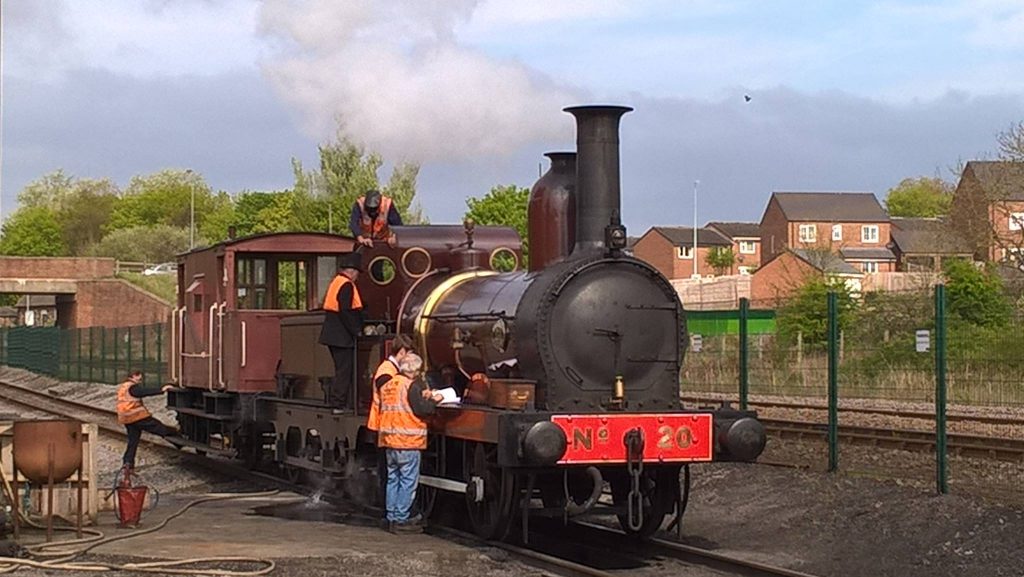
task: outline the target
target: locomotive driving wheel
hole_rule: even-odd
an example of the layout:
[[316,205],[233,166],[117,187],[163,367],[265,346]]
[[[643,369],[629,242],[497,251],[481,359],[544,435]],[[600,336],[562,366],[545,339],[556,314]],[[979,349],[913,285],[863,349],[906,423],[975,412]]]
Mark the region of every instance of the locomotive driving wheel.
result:
[[[497,447],[486,443],[467,443],[465,449],[464,466],[465,476],[468,487],[466,498],[469,520],[476,534],[482,538],[490,540],[502,540],[507,534],[511,525],[516,494],[515,485],[515,477],[511,472],[499,466],[497,460]],[[484,485],[482,499],[477,500],[474,479],[480,479]]]

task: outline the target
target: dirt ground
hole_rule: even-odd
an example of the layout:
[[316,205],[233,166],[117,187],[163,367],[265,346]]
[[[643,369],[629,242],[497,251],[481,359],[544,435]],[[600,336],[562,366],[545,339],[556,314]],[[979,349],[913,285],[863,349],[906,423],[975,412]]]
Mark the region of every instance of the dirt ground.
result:
[[888,576],[913,577],[1024,576],[1024,507],[1003,505],[967,495],[953,494],[941,496],[920,487],[893,480],[883,480],[759,465],[719,464],[694,469],[692,497],[683,526],[687,544],[715,549],[823,576],[850,577]]

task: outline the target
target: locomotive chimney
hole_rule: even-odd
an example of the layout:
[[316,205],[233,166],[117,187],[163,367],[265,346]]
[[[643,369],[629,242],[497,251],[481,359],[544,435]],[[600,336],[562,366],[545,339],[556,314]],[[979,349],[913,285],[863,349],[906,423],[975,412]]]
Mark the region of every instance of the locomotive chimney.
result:
[[550,152],[545,154],[551,161],[550,169],[534,184],[531,191],[528,208],[529,271],[541,270],[549,265],[566,259],[572,251],[576,241],[575,232],[575,218],[576,152]]
[[620,213],[619,123],[622,115],[633,110],[629,107],[617,106],[577,106],[563,109],[575,116],[577,124],[576,242],[573,255],[604,249],[606,229]]

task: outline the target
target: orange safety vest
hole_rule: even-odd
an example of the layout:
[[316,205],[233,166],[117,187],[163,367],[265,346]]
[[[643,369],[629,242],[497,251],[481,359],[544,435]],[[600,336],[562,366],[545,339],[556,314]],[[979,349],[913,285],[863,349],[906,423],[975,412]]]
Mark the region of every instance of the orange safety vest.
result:
[[381,388],[379,402],[379,425],[378,446],[392,449],[413,450],[422,450],[427,448],[427,424],[415,415],[408,400],[408,395],[412,380],[399,373]]
[[[323,307],[326,311],[340,312],[340,304],[338,301],[338,295],[345,284],[352,283],[352,280],[342,274],[337,274],[332,281],[326,292]],[[360,294],[357,286],[353,282],[352,286],[353,290],[351,299],[350,308],[354,310],[363,308]]]
[[388,358],[380,364],[375,373],[371,384],[372,394],[372,399],[367,423],[367,427],[371,430],[378,431],[380,426],[379,397],[380,399],[379,390],[376,384],[379,377],[386,375],[392,378],[399,373],[398,368],[392,360]]
[[151,416],[151,414],[144,405],[141,399],[135,397],[130,394],[130,388],[135,384],[130,381],[126,381],[119,386],[117,393],[117,403],[116,407],[118,422],[122,424],[128,424],[140,421]]
[[390,230],[388,222],[388,216],[392,202],[390,198],[382,195],[378,214],[376,218],[372,219],[368,216],[364,208],[365,196],[361,196],[356,200],[360,209],[360,228],[364,237],[368,237],[374,240],[387,240],[390,236]]

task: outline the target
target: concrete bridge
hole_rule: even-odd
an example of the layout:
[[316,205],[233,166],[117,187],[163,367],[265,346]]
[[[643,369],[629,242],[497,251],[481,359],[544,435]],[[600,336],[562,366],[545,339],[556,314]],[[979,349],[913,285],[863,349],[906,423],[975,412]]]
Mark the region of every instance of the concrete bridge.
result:
[[22,257],[0,256],[0,294],[55,295],[58,324],[61,328],[76,328],[92,326],[122,327],[164,322],[168,317],[172,304],[130,283],[115,277],[116,260],[111,258],[73,257]]

